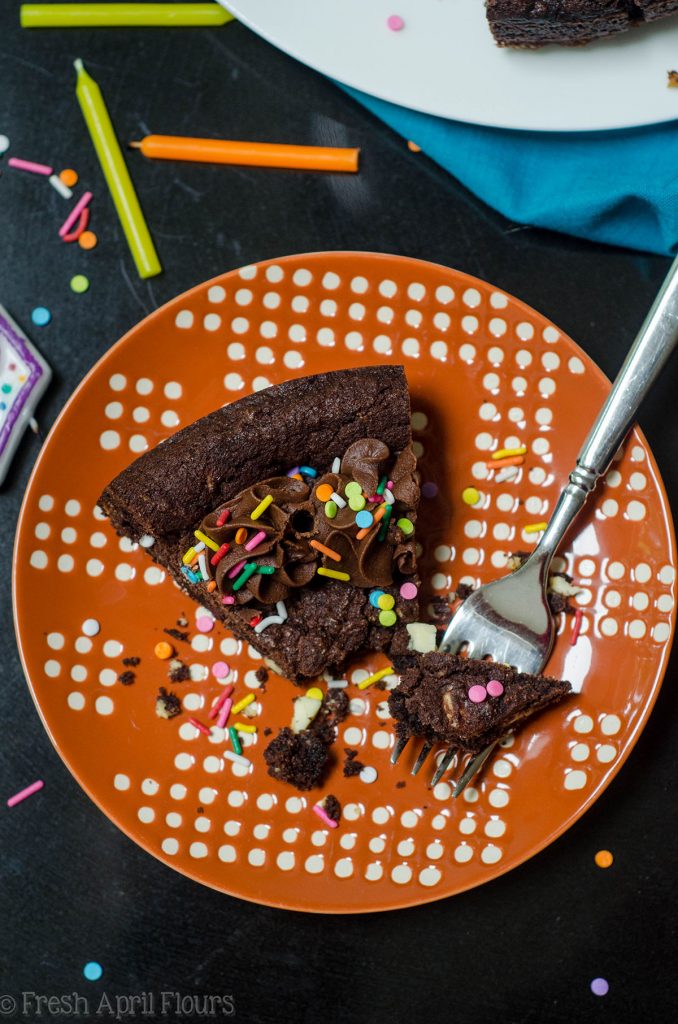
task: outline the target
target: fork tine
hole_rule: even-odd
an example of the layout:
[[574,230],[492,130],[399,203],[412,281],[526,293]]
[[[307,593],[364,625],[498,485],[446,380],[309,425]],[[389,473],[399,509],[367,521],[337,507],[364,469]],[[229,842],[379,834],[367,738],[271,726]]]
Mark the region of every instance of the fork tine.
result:
[[449,747],[440,762],[431,780],[431,788],[435,787],[440,780],[442,776],[449,766],[456,752],[456,747]]
[[453,797],[458,797],[463,791],[471,780],[481,769],[495,748],[499,740],[495,740],[471,760],[456,786],[453,792]]
[[400,736],[397,740],[390,758],[391,764],[395,765],[402,753],[410,738],[410,736]]
[[425,761],[433,746],[433,744],[429,742],[425,742],[413,767],[411,773],[414,777],[418,773]]

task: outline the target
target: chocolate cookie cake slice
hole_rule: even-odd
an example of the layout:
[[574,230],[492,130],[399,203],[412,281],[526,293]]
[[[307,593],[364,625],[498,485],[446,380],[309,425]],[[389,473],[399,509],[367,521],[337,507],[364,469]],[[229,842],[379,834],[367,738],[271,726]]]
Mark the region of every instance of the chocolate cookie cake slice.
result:
[[409,654],[399,686],[389,694],[389,707],[396,724],[396,732],[401,737],[420,736],[431,742],[442,742],[472,753],[478,752],[536,713],[566,696],[571,690],[570,683],[553,678],[519,673],[504,665],[433,652],[425,654]]
[[665,17],[678,11],[678,0],[486,0],[487,18],[496,41],[499,45],[529,48],[538,47],[553,43],[569,45],[585,43],[598,38],[617,34],[644,22]]
[[411,440],[409,395],[402,366],[374,366],[334,372],[289,381],[236,401],[197,421],[137,459],[108,485],[98,502],[117,532],[139,542],[188,594],[269,659],[282,674],[298,682],[338,668],[357,651],[387,649],[397,626],[417,618],[414,534],[419,496],[418,478]]

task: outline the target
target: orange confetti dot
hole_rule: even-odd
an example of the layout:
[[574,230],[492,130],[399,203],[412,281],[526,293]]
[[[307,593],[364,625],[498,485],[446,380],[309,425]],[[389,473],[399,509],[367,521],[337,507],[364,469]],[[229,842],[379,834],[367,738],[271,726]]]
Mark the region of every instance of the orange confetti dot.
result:
[[315,494],[319,501],[325,503],[331,499],[333,491],[333,488],[328,484],[320,484],[316,489]]
[[97,244],[98,240],[96,234],[89,230],[85,230],[78,236],[78,242],[81,248],[85,250],[92,250]]
[[236,531],[235,540],[236,544],[243,544],[247,538],[247,531],[243,526]]
[[416,153],[421,152],[421,147],[413,141],[409,140],[407,144],[410,151]]
[[155,645],[154,652],[155,656],[161,660],[166,660],[173,656],[174,652],[174,649],[171,644],[165,641],[160,641]]
[[59,177],[63,184],[68,187],[72,187],[76,185],[79,179],[77,172],[73,169],[65,169],[60,172]]
[[612,853],[607,850],[600,850],[595,855],[595,863],[600,868],[609,868],[613,863],[614,858]]

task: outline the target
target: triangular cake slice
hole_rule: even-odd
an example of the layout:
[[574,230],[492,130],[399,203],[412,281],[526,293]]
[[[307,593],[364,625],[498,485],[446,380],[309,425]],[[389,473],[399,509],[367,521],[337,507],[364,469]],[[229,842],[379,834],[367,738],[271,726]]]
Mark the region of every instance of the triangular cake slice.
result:
[[406,658],[399,686],[389,694],[389,707],[396,724],[396,732],[401,737],[419,735],[432,742],[442,742],[475,753],[521,724],[524,720],[566,696],[571,690],[570,683],[553,678],[519,673],[504,665],[433,652],[425,654],[411,654]]
[[189,425],[132,463],[107,486],[99,501],[118,533],[140,542],[190,596],[211,610],[239,638],[252,644],[284,675],[298,682],[337,669],[357,651],[387,649],[398,625],[417,619],[417,587],[414,533],[419,495],[418,478],[411,440],[409,395],[402,366],[375,366],[333,372],[286,382],[243,398]]

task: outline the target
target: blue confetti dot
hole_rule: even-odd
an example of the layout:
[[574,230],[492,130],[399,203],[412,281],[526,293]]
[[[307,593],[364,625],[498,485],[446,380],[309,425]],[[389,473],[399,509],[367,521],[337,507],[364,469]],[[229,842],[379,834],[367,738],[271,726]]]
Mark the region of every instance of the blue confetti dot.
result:
[[373,517],[372,513],[366,510],[362,510],[357,513],[355,520],[357,526],[361,528],[369,528],[373,522]]
[[34,308],[31,314],[31,318],[34,325],[39,326],[46,326],[51,321],[52,315],[48,308],[43,306],[39,306]]
[[103,968],[97,961],[91,961],[86,964],[83,969],[83,974],[86,980],[91,981],[97,981],[103,976]]
[[375,590],[370,593],[369,598],[370,603],[373,607],[377,608],[379,607],[378,602],[380,597],[383,596],[384,592],[383,590]]

